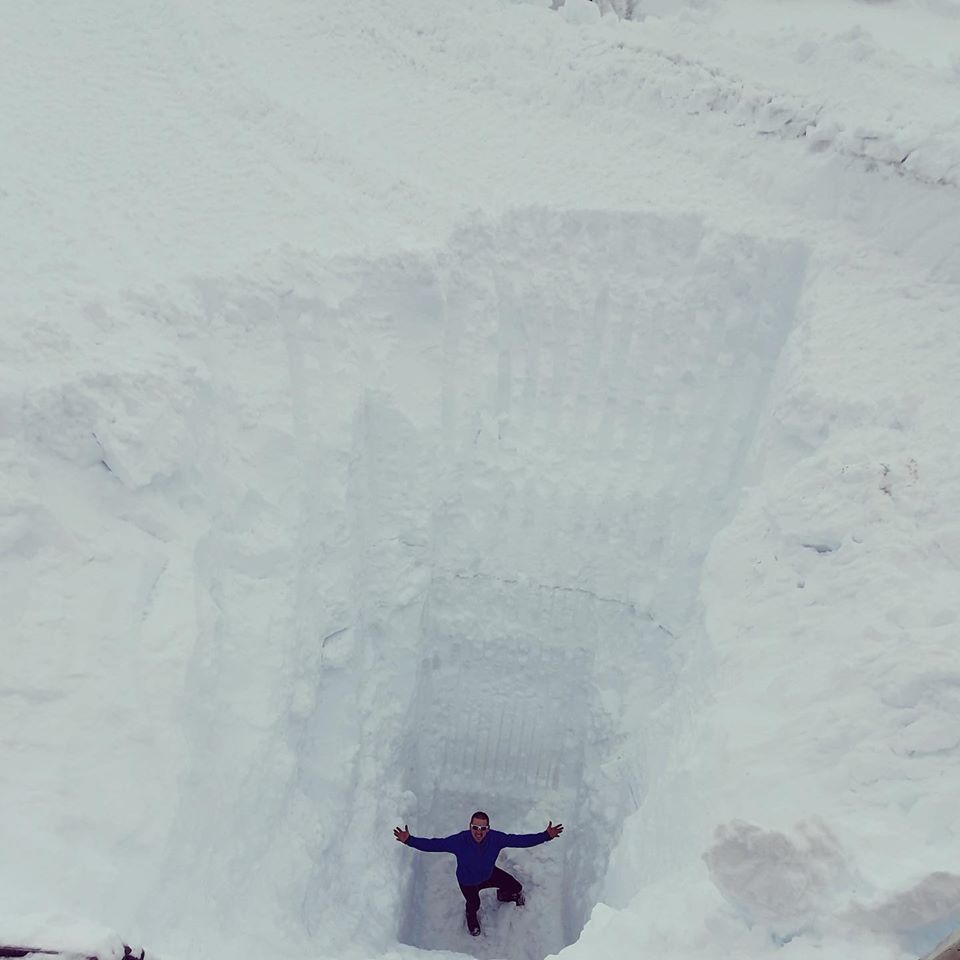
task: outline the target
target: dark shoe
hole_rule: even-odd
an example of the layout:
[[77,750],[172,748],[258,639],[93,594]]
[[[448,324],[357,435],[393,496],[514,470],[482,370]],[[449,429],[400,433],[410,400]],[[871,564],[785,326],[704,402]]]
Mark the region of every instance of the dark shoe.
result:
[[471,935],[475,937],[480,935],[481,930],[477,917],[471,918],[467,917],[467,923],[468,929]]
[[498,900],[501,902],[512,902],[519,906],[523,906],[525,903],[525,897],[521,891],[514,894],[508,895],[503,895],[498,892]]

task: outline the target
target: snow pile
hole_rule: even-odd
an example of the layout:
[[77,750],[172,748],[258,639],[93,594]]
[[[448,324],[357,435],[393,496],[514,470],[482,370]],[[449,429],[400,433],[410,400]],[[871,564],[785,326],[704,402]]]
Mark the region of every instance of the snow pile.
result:
[[[3,658],[0,698],[0,842],[4,850],[2,943],[22,934],[111,957],[119,940],[82,921],[76,945],[40,910],[101,921],[173,958],[317,955],[416,958],[424,948],[487,957],[797,957],[916,957],[960,923],[957,828],[960,550],[955,320],[960,303],[959,156],[945,4],[812,8],[788,26],[716,4],[639,4],[623,21],[591,3],[366,4],[345,13],[324,3],[281,11],[259,0],[196,6],[172,0],[133,12],[118,1],[93,14],[52,4],[11,12],[0,65],[0,89],[15,92],[17,134],[0,144],[12,229],[0,239],[4,304],[0,419]],[[392,825],[435,836],[459,830],[479,807],[502,829],[528,833],[560,819],[568,829],[557,843],[503,855],[529,894],[524,911],[484,899],[482,940],[467,937],[450,862],[397,846]],[[906,16],[931,53],[892,49],[891,28]]]
[[4,931],[0,949],[5,951],[2,956],[39,956],[23,952],[31,948],[42,951],[44,955],[59,956],[64,958],[95,957],[99,960],[121,960],[132,957],[143,958],[152,956],[144,951],[127,946],[114,931],[86,922],[80,922],[55,914],[25,914],[13,916],[0,916],[0,930]]

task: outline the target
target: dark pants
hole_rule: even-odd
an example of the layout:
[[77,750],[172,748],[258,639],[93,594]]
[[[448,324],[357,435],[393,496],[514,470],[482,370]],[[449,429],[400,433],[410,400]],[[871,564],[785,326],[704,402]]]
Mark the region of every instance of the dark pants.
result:
[[476,920],[478,910],[480,906],[480,891],[484,889],[497,888],[497,895],[499,900],[506,901],[512,900],[522,889],[522,884],[513,876],[495,866],[491,877],[483,883],[472,885],[459,885],[466,902],[466,915],[468,920]]

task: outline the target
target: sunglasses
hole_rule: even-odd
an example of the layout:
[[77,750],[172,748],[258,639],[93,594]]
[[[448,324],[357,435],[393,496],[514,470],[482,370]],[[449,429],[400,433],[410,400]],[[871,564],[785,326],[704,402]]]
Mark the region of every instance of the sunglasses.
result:
[[472,831],[476,832],[485,833],[490,829],[488,825],[477,825],[471,824],[470,827]]

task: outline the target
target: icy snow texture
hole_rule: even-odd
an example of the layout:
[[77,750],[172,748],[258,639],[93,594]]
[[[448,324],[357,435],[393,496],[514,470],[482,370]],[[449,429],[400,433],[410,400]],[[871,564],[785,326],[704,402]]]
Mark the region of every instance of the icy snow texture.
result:
[[[785,25],[756,4],[638,2],[631,23],[578,4],[423,1],[296,5],[166,2],[85,6],[40,2],[5,12],[0,78],[12,134],[0,138],[6,230],[0,233],[3,672],[0,676],[0,889],[6,934],[30,929],[58,946],[101,921],[172,957],[347,955],[415,958],[421,947],[536,960],[577,940],[566,957],[904,957],[923,952],[960,921],[956,798],[960,793],[958,306],[960,215],[954,12],[949,3],[811,4]],[[539,831],[550,817],[568,825],[559,842],[503,856],[530,893],[524,911],[484,899],[485,938],[468,938],[449,861],[402,849],[389,834],[398,821],[427,836],[459,830],[477,806],[505,830]]]

